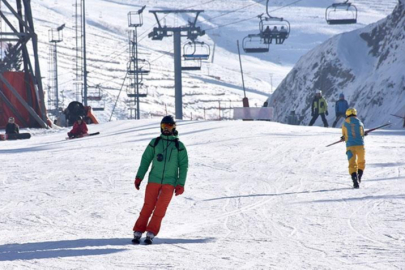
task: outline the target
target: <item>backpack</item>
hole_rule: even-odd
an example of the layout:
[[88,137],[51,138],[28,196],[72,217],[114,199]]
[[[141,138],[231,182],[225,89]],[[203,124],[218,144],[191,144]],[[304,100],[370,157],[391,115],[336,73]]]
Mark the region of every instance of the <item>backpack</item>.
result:
[[[179,140],[177,137],[174,141],[175,143],[175,147],[176,147],[179,152],[180,150],[179,144]],[[158,144],[161,138],[160,136],[156,138],[154,143],[153,148],[155,148]]]

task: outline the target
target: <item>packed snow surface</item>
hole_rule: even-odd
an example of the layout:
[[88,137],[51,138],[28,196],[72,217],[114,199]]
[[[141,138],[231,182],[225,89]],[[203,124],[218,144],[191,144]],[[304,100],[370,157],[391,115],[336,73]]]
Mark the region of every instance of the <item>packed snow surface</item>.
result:
[[405,269],[405,225],[405,131],[392,129],[376,131],[365,138],[367,166],[360,190],[353,190],[348,172],[344,143],[326,148],[327,144],[339,140],[341,129],[290,126],[271,122],[259,122],[225,121],[221,122],[183,121],[178,124],[181,139],[187,147],[189,158],[189,171],[184,194],[173,198],[159,234],[151,246],[131,246],[132,228],[142,206],[146,182],[142,183],[140,191],[135,190],[133,182],[143,151],[151,139],[159,135],[159,120],[129,121],[125,120],[89,126],[91,132],[101,131],[101,135],[74,140],[64,140],[67,130],[29,130],[34,134],[30,140],[0,142],[0,269],[279,269]]

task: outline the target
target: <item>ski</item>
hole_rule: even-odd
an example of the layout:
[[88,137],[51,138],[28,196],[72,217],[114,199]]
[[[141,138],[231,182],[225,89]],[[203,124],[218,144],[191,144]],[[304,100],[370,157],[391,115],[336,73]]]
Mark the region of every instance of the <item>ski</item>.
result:
[[[364,134],[365,136],[369,134],[369,133],[374,131],[378,129],[380,129],[387,126],[391,125],[391,123],[387,123],[387,124],[382,125],[375,128],[370,129],[364,132],[366,133]],[[345,141],[344,139],[340,139],[340,140],[330,144],[325,147],[327,147],[340,143],[340,142],[344,142]]]

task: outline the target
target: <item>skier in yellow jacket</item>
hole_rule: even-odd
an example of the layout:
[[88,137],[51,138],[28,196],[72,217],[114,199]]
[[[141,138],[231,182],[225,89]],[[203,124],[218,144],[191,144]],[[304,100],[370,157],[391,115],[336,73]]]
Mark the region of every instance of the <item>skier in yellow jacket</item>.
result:
[[365,167],[365,157],[364,136],[365,136],[363,123],[357,118],[357,110],[354,108],[350,108],[346,110],[346,119],[342,126],[342,139],[344,139],[346,143],[346,152],[349,163],[349,173],[352,179],[354,188],[359,188],[359,184],[361,181]]
[[312,119],[311,120],[308,126],[312,126],[315,122],[319,116],[321,116],[324,126],[324,127],[328,127],[328,123],[325,114],[327,117],[328,113],[328,106],[327,102],[322,96],[322,91],[317,89],[315,97],[312,103],[311,112]]

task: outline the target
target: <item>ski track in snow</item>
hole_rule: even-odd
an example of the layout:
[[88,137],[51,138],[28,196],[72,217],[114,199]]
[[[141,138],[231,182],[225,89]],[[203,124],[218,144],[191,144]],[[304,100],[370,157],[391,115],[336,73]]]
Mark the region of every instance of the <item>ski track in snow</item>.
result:
[[140,191],[134,191],[133,180],[143,151],[150,140],[158,135],[158,120],[120,121],[90,126],[91,131],[102,131],[98,136],[70,141],[63,140],[66,129],[55,131],[30,130],[34,135],[29,141],[1,142],[0,196],[0,269],[167,269],[404,269],[403,251],[405,246],[404,195],[405,148],[403,144],[404,131],[378,131],[366,138],[367,165],[363,182],[359,190],[352,190],[343,144],[328,148],[324,146],[340,136],[340,130],[315,127],[297,127],[262,121],[252,122],[233,121],[215,122],[181,121],[179,125],[180,138],[186,144],[191,161],[185,194],[174,197],[163,222],[162,229],[152,246],[134,246],[130,244],[132,226],[139,214],[143,201],[146,182],[142,183]]

